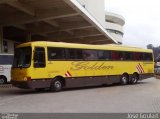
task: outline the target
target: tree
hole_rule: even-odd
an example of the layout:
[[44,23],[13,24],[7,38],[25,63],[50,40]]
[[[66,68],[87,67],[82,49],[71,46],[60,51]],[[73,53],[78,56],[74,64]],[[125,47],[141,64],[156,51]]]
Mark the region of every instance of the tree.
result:
[[153,49],[155,47],[151,44],[148,44],[147,47],[149,49]]

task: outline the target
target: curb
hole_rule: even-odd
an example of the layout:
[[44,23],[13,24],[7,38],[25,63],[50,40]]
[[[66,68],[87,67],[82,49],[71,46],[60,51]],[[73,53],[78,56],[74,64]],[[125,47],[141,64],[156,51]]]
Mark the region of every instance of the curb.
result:
[[160,75],[155,75],[153,76],[157,79],[160,79]]

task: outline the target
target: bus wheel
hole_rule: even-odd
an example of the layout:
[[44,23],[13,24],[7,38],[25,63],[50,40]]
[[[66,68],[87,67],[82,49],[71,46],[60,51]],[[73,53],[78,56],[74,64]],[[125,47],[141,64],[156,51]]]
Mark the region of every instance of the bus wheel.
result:
[[57,92],[61,91],[63,87],[63,83],[62,80],[58,79],[60,78],[55,78],[51,83],[51,85],[50,90],[53,91]]
[[128,83],[128,76],[125,74],[124,73],[121,77],[120,83],[122,84],[120,85],[127,85]]
[[4,76],[0,76],[0,84],[4,84],[8,82],[7,81],[5,77]]
[[139,79],[138,75],[134,74],[133,74],[130,81],[130,84],[136,84],[137,83]]
[[45,88],[36,88],[35,91],[40,92],[46,91],[45,90]]

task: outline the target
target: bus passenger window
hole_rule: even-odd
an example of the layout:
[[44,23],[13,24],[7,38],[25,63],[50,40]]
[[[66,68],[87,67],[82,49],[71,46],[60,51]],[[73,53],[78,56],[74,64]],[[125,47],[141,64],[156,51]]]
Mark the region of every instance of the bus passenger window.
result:
[[143,59],[143,53],[135,52],[133,54],[133,59],[137,61],[142,61]]
[[36,47],[38,48],[35,48],[34,57],[34,67],[37,68],[41,68],[46,66],[45,59],[45,49],[40,47]]
[[111,51],[106,51],[104,52],[105,58],[105,60],[111,60],[112,59],[111,56]]
[[123,56],[124,54],[124,60],[128,61],[132,61],[133,59],[133,52],[124,52]]
[[83,53],[83,58],[86,60],[97,60],[98,59],[97,52],[96,50],[84,50]]
[[64,50],[63,48],[48,48],[48,59],[49,61],[60,60],[64,60],[65,59],[65,55]]
[[105,55],[103,50],[101,51],[100,49],[98,52],[98,59],[101,60],[105,60]]
[[112,51],[112,60],[115,61],[113,60],[118,61],[124,60],[123,53],[124,52]]
[[67,49],[68,53],[68,55],[67,59],[72,60],[82,60],[83,59],[82,50],[80,49]]
[[153,59],[152,54],[150,53],[144,53],[143,57],[144,61],[152,61]]
[[98,59],[103,60],[111,60],[111,52],[110,51],[100,50],[98,52]]

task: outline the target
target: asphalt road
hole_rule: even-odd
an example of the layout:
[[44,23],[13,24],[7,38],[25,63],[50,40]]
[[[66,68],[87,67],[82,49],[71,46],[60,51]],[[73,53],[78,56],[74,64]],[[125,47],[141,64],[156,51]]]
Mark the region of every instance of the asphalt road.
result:
[[130,85],[122,86],[118,85],[102,87],[93,87],[73,89],[68,89],[57,93],[51,92],[38,92],[31,90],[24,90],[9,86],[11,85],[0,86],[0,111],[1,113],[5,112],[20,113],[113,113],[118,113],[143,112],[141,113],[150,112],[160,112],[160,79],[150,78],[138,83],[137,85]]

